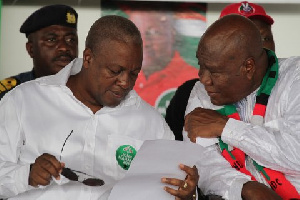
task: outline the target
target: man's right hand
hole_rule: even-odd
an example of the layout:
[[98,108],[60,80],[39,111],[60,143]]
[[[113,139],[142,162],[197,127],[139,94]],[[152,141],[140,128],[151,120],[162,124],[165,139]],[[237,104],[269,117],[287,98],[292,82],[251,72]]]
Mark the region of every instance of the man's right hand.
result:
[[270,188],[263,184],[256,181],[249,181],[243,185],[242,192],[242,199],[245,200],[281,200],[283,199]]
[[49,184],[52,176],[58,179],[60,178],[60,174],[64,165],[64,163],[60,163],[54,156],[46,153],[44,153],[44,154],[38,157],[35,161],[35,163],[31,164],[29,176],[29,185],[36,187],[40,185],[44,186]]

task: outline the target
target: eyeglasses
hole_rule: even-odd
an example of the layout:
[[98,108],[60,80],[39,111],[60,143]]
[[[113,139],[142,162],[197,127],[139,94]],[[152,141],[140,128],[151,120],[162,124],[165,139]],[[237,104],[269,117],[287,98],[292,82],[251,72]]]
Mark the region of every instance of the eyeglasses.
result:
[[100,186],[104,185],[104,181],[100,179],[93,177],[83,172],[78,171],[70,169],[71,168],[63,168],[61,174],[70,180],[73,181],[81,182],[82,183],[89,186]]
[[[83,172],[77,171],[78,170],[73,170],[69,168],[63,168],[61,174],[67,178],[72,181],[75,181],[83,183],[84,185],[91,186],[101,186],[105,184],[103,180],[89,175]],[[65,147],[66,142],[73,132],[73,129],[68,136],[66,138],[61,149],[60,160],[61,162],[61,156],[63,151],[64,145]]]

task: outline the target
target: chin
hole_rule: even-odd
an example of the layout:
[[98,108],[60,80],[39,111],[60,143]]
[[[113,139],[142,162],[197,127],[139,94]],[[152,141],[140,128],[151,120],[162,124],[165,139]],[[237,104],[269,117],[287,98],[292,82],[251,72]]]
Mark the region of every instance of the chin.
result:
[[220,106],[221,105],[225,105],[220,103],[223,103],[215,99],[210,98],[211,103],[214,105]]
[[119,104],[120,106],[121,101],[114,101],[112,102],[107,102],[105,105],[105,106],[113,108],[118,106]]
[[214,105],[219,106],[221,106],[230,104],[232,104],[225,101],[213,99],[211,99],[211,103]]

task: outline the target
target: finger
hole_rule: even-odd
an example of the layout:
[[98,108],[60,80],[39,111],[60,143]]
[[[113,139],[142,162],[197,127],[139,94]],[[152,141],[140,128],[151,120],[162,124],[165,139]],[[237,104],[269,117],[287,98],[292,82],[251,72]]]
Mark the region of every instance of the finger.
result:
[[45,159],[49,161],[56,169],[60,170],[62,168],[62,164],[57,160],[55,156],[45,153],[46,154],[43,154]]
[[163,177],[161,180],[161,182],[171,185],[179,187],[182,187],[183,186],[185,182],[182,180],[174,178],[169,178]]
[[[177,188],[179,189],[174,189],[170,187],[166,186],[164,188],[165,191],[172,195],[181,199],[187,199],[185,198],[190,197],[194,194],[196,186],[190,186],[187,182],[187,181],[174,178],[162,178],[162,182],[165,183],[179,187]],[[196,184],[194,183],[193,183],[194,185]],[[194,182],[196,182],[195,180]]]
[[182,164],[179,165],[179,166],[181,170],[185,171],[187,174],[187,175],[194,176],[198,176],[198,171],[196,167],[197,166],[190,167],[186,165]]
[[[61,165],[56,159],[55,157],[49,154],[43,154],[37,158],[34,164],[33,163],[30,171],[30,175],[31,179],[32,179],[39,184],[44,185],[50,182],[51,176],[58,177],[59,173],[59,171],[56,167],[56,166],[60,166],[59,168],[61,168]],[[54,161],[54,165],[53,163]]]
[[32,180],[29,181],[30,184],[28,184],[34,187],[38,187],[38,183],[36,181]]
[[188,138],[189,138],[191,142],[196,143],[196,137],[192,136],[192,134],[188,134]]
[[175,200],[176,198],[179,199],[177,198],[181,199],[185,199],[189,194],[189,192],[181,189],[180,187],[178,190],[176,190],[171,188],[167,186],[165,186],[164,189],[165,191],[174,196],[175,196]]
[[41,158],[41,162],[39,163],[43,169],[45,169],[49,173],[56,178],[58,177],[60,172],[61,172],[62,168],[62,164],[53,156],[49,154],[43,154]]
[[195,143],[196,141],[196,136],[195,138],[193,132],[189,127],[188,129],[188,125],[184,125],[185,131],[187,132],[187,136],[190,140],[191,142]]
[[34,179],[38,185],[46,186],[46,185],[50,184],[51,176],[47,173],[43,173],[46,175],[42,176],[40,174],[36,174],[35,179]]
[[51,175],[46,171],[39,166],[33,165],[33,166],[30,173],[29,178],[29,185],[31,185],[35,187],[39,185],[48,185],[50,183]]
[[[192,168],[183,164],[180,164],[179,166],[181,170],[185,171],[187,175],[185,181],[186,182],[188,187],[189,187],[189,189],[193,190],[197,185],[199,180],[199,176],[198,171],[196,167],[197,166],[193,166]],[[184,188],[187,189],[187,187]]]

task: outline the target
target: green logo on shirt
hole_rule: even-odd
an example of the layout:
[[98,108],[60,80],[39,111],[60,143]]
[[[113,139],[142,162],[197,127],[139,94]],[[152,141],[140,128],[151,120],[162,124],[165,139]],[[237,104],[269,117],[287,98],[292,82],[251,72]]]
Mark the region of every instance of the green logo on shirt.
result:
[[137,152],[136,152],[135,148],[130,145],[121,145],[116,151],[116,159],[118,163],[124,170],[128,170],[132,161],[135,156]]

